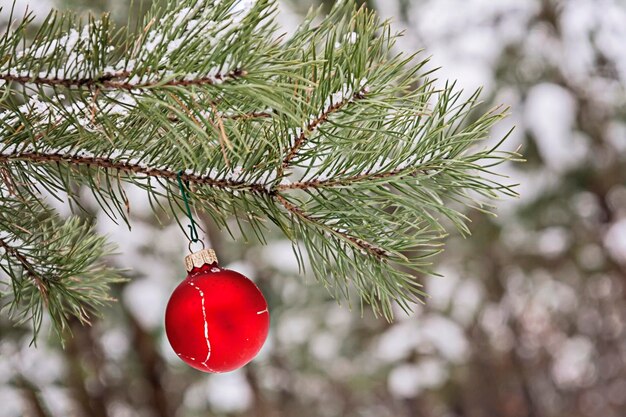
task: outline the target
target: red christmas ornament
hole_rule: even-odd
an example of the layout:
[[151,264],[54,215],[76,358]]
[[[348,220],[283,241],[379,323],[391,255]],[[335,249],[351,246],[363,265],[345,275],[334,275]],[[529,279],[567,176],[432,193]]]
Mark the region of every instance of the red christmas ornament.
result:
[[173,349],[181,359],[189,365],[201,371],[216,373],[232,371],[245,365],[255,357],[263,345],[267,337],[269,326],[269,315],[265,298],[256,285],[246,277],[234,271],[220,268],[213,250],[203,250],[185,257],[188,274],[185,279],[173,292],[167,306],[165,316],[165,326],[168,339]]

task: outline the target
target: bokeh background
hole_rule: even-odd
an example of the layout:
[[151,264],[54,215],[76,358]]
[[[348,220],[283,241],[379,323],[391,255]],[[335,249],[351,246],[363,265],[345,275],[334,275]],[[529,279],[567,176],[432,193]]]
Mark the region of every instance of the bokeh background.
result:
[[[446,251],[436,259],[436,268],[444,277],[420,277],[432,298],[408,317],[400,312],[393,324],[335,303],[311,277],[300,275],[289,244],[277,234],[266,247],[235,241],[206,224],[208,236],[223,265],[252,277],[267,295],[272,315],[271,337],[256,361],[239,371],[221,375],[200,374],[183,365],[168,346],[162,326],[163,310],[171,291],[185,275],[182,263],[187,243],[175,224],[158,225],[140,192],[130,193],[134,219],[131,231],[110,222],[84,194],[99,229],[120,246],[115,264],[128,269],[129,282],[113,289],[118,300],[87,328],[76,325],[63,350],[58,340],[43,333],[36,348],[30,346],[29,328],[16,328],[0,316],[0,417],[28,416],[127,417],[243,416],[248,417],[338,416],[355,417],[626,417],[626,2],[620,0],[371,0],[366,3],[405,32],[396,49],[432,55],[430,67],[441,67],[439,78],[454,80],[469,93],[482,85],[485,109],[501,103],[511,107],[511,116],[492,133],[495,139],[517,126],[506,145],[509,150],[520,148],[528,162],[505,165],[500,171],[519,183],[520,198],[498,201],[498,217],[469,212],[473,237],[466,239],[451,233]],[[122,24],[142,10],[124,0],[18,0],[18,10],[29,6],[42,19],[51,7],[98,13],[107,11]],[[313,3],[312,0],[282,1],[279,21],[288,33]],[[1,14],[0,25],[6,25],[7,14]]]

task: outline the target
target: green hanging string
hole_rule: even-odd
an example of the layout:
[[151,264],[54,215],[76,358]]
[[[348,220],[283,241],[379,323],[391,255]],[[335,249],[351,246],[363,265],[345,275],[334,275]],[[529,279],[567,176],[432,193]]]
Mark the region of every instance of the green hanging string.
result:
[[184,171],[180,171],[177,175],[177,179],[178,183],[185,206],[190,223],[188,226],[190,231],[189,237],[190,243],[194,243],[200,241],[195,222],[193,218],[192,213],[189,202],[187,191],[188,185],[189,187],[188,181],[183,184],[182,175]]

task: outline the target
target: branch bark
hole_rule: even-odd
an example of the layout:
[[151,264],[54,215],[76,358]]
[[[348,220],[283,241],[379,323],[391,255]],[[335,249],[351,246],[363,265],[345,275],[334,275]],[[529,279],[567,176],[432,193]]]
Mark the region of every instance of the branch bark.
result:
[[413,175],[418,172],[428,172],[423,169],[417,169],[413,167],[409,167],[385,172],[371,173],[367,173],[345,178],[331,178],[324,180],[313,180],[290,183],[277,186],[278,191],[282,191],[296,189],[305,190],[313,188],[325,188],[341,186],[350,186],[363,181],[369,181],[388,178],[398,176],[406,176]]
[[[150,177],[164,178],[175,181],[179,172],[166,168],[154,168],[146,167],[140,164],[127,161],[115,161],[109,158],[104,157],[86,156],[80,156],[65,154],[34,152],[17,152],[14,154],[8,154],[0,155],[0,162],[25,161],[36,163],[63,162],[78,166],[92,166],[104,169],[113,169],[122,172],[136,174],[141,174]],[[217,188],[233,190],[247,190],[253,192],[264,193],[269,193],[263,184],[252,184],[239,181],[212,178],[208,176],[194,173],[185,172],[181,176],[182,181],[188,181],[193,183]]]
[[315,132],[324,122],[326,122],[331,115],[339,111],[350,103],[357,99],[364,99],[367,88],[363,88],[350,97],[345,99],[338,103],[332,105],[325,110],[317,117],[310,121],[306,127],[298,136],[284,158],[282,164],[281,172],[289,166],[291,162],[297,155],[300,150],[308,140],[311,133]]
[[217,83],[215,82],[232,81],[244,77],[248,73],[242,69],[236,69],[225,74],[219,74],[209,77],[201,77],[189,80],[183,79],[173,79],[166,82],[157,81],[153,81],[142,83],[132,83],[129,81],[130,71],[125,71],[114,73],[109,73],[96,77],[91,77],[68,79],[52,77],[28,76],[21,76],[8,73],[0,74],[0,80],[25,84],[29,83],[33,84],[51,86],[63,86],[69,88],[74,87],[78,88],[85,87],[97,87],[105,89],[116,89],[129,90],[147,88],[158,86],[180,86],[203,85],[212,85]]
[[34,267],[26,257],[19,250],[8,244],[4,239],[0,238],[0,248],[4,249],[5,253],[16,260],[21,265],[28,276],[32,279],[42,296],[46,308],[48,304],[48,291],[45,283],[45,279],[38,274]]
[[[181,174],[181,180],[217,188],[227,191],[247,191],[261,195],[265,195],[275,200],[292,214],[307,222],[325,230],[328,234],[333,235],[347,242],[382,261],[387,260],[390,255],[387,251],[371,243],[344,232],[325,225],[309,215],[300,207],[288,201],[279,191],[277,186],[269,188],[264,184],[249,183],[224,179],[217,179],[189,172]],[[116,161],[103,157],[50,154],[35,152],[18,152],[20,153],[0,155],[0,163],[23,160],[33,163],[63,162],[79,166],[92,166],[103,169],[110,169],[133,174],[140,174],[150,177],[163,178],[176,181],[178,172],[167,168],[151,168],[126,161],[122,162]],[[304,187],[289,187],[295,189]]]
[[276,200],[289,212],[307,222],[312,223],[325,230],[330,234],[336,236],[345,241],[348,241],[362,250],[372,255],[382,261],[384,261],[388,259],[390,255],[386,250],[361,239],[341,231],[319,222],[308,214],[300,207],[293,204],[277,192],[275,195]]

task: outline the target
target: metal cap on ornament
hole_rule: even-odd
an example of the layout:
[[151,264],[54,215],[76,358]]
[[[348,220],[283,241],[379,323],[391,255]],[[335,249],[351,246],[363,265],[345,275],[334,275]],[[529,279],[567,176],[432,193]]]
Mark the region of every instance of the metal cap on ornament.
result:
[[199,251],[186,256],[184,259],[185,267],[187,272],[191,272],[195,268],[201,268],[204,264],[209,265],[218,263],[217,257],[214,250],[210,249],[203,249]]

